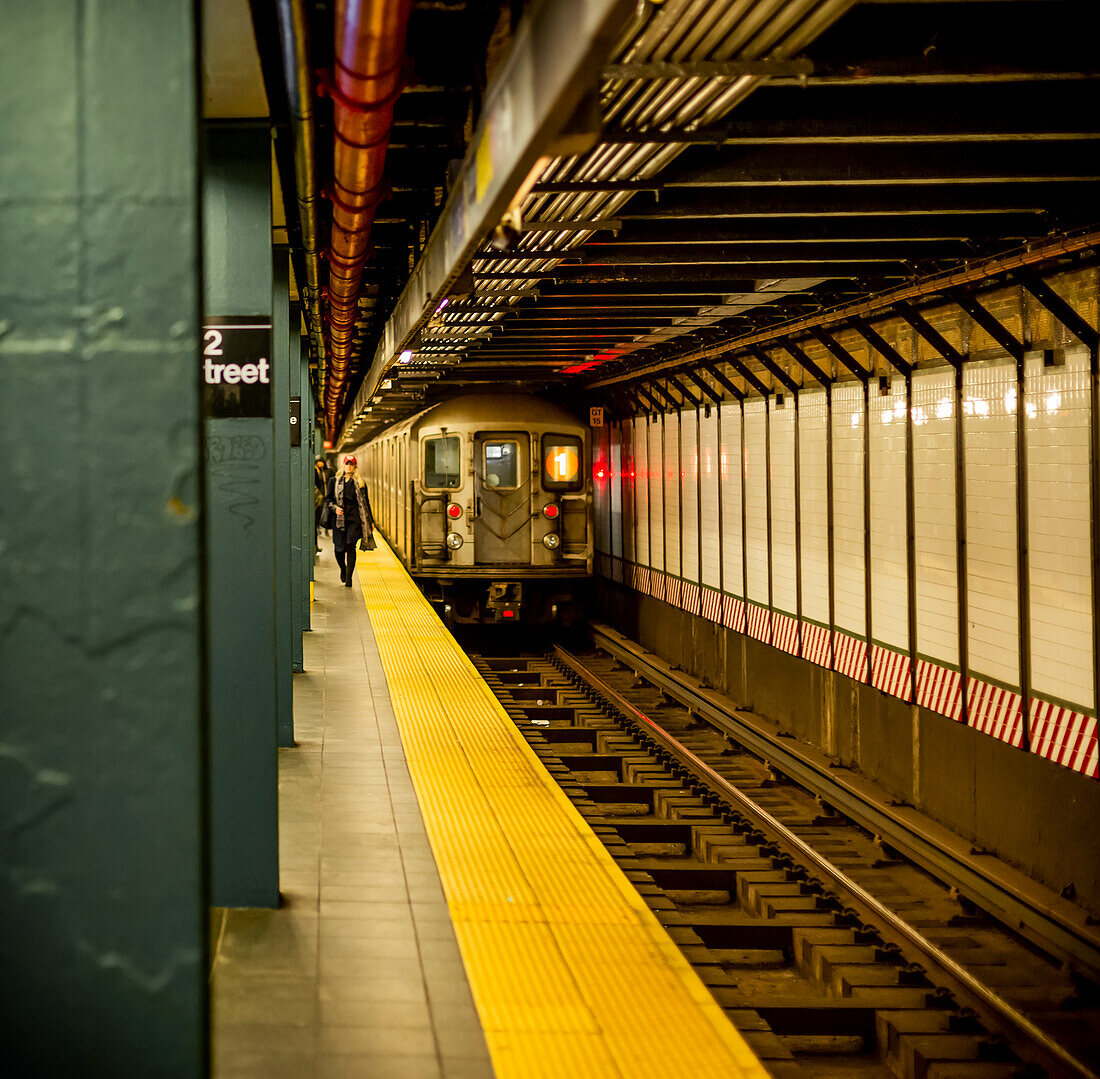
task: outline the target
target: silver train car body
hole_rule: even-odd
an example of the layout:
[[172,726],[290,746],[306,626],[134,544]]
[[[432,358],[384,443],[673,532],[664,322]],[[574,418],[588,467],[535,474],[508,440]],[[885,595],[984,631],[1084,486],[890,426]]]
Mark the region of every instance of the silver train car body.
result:
[[533,396],[479,394],[453,397],[391,427],[355,450],[366,479],[376,523],[418,584],[448,622],[572,622],[579,614],[577,598],[581,583],[592,575],[594,551],[592,476],[588,428],[566,410]]

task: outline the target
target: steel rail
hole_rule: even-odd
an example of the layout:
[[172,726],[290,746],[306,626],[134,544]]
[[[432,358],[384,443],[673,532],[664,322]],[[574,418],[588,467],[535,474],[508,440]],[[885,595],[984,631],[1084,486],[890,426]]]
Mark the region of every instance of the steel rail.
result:
[[894,940],[916,950],[934,968],[941,979],[954,983],[973,999],[981,1018],[997,1033],[1023,1035],[1038,1052],[1045,1067],[1053,1068],[1052,1074],[1075,1076],[1081,1079],[1100,1079],[1087,1065],[1077,1059],[1030,1020],[839,869],[783,824],[646,715],[559,645],[552,650],[558,660],[620,710],[652,734],[680,759],[681,763],[700,776],[723,797],[752,817],[756,826],[771,833],[771,838],[794,852],[837,890],[846,894],[879,924],[879,933],[884,926]]
[[624,643],[621,635],[595,622],[589,625],[596,645],[640,672],[661,689],[760,756],[776,764],[780,770],[898,850],[941,880],[957,887],[967,898],[1063,961],[1073,963],[1095,980],[1100,980],[1100,934],[1059,915],[1042,900],[1025,901],[1017,882],[998,879],[948,850],[930,836],[873,801],[828,768],[731,712]]

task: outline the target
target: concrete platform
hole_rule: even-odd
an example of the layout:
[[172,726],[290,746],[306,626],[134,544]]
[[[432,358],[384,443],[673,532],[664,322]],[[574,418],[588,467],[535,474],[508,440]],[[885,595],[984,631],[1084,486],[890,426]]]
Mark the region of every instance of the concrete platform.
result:
[[213,1073],[218,1079],[486,1079],[494,1074],[409,774],[362,592],[341,585],[329,542],[318,560],[312,632],[305,636],[305,674],[294,675],[296,748],[279,751],[281,910],[215,910],[212,923]]

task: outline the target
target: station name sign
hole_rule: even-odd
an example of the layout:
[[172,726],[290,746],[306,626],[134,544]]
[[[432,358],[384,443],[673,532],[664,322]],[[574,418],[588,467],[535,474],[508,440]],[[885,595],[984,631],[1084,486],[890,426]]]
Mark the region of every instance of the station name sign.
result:
[[209,316],[203,321],[200,348],[203,382],[203,413],[206,418],[234,418],[238,417],[271,418],[273,414],[271,347],[272,341],[271,322],[255,316]]

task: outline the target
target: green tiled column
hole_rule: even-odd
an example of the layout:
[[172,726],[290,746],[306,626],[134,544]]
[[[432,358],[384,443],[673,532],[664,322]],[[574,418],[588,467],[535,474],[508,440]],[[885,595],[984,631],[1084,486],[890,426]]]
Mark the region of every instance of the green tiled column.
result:
[[[290,466],[289,486],[291,519],[290,524],[290,563],[288,568],[291,599],[291,648],[292,670],[297,673],[303,671],[303,630],[302,613],[303,560],[306,556],[304,515],[305,511],[304,496],[305,473],[302,460],[309,457],[308,436],[303,423],[300,347],[300,310],[295,304],[291,310],[289,359],[290,395],[300,403],[295,416],[297,424],[291,427]],[[312,556],[312,543],[308,549]],[[298,444],[293,445],[296,436]]]
[[[277,783],[276,743],[278,710],[276,653],[274,452],[273,417],[269,415],[206,419],[206,529],[208,555],[211,861],[211,902],[220,907],[273,907],[278,905]],[[203,227],[204,307],[207,317],[238,317],[271,324],[273,285],[270,227],[270,141],[265,125],[215,127],[205,132],[206,157],[203,178]]]
[[275,535],[274,585],[276,610],[276,690],[278,746],[289,747],[294,745],[292,693],[292,594],[290,574],[291,556],[291,476],[289,419],[291,346],[296,344],[297,333],[291,338],[289,286],[289,248],[281,245],[274,248],[273,336],[274,412],[273,447],[274,451]]
[[195,16],[191,0],[163,0],[150,4],[43,0],[4,4],[0,24],[0,577],[0,1041],[4,1073],[23,1077],[152,1075],[193,1079],[207,1075],[206,909],[203,804],[203,673],[197,340],[199,319]]

